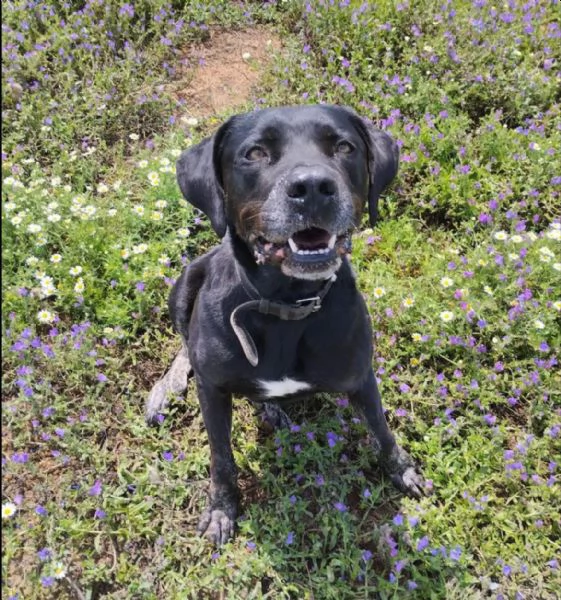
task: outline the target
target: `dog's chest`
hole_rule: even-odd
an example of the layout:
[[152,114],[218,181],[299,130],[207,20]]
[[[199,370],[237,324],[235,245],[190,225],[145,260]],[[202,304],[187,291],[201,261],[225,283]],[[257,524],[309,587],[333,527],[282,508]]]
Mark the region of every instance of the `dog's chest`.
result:
[[265,398],[269,398],[282,397],[291,395],[310,390],[313,388],[312,384],[304,381],[285,376],[281,379],[275,380],[258,379],[255,383]]

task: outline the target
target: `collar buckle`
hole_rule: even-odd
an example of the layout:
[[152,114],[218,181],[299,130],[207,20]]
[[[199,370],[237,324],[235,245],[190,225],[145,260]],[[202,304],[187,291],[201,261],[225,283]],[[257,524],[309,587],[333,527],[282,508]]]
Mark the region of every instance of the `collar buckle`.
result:
[[303,308],[310,308],[312,312],[318,312],[321,308],[321,300],[320,296],[313,296],[315,297],[303,298],[305,299],[296,300],[296,304]]

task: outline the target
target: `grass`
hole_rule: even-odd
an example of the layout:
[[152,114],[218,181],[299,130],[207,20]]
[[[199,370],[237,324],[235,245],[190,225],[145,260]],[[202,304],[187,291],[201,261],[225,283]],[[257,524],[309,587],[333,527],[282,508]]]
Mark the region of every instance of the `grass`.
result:
[[[561,136],[559,24],[554,3],[417,2],[413,4],[341,2],[202,3],[16,2],[5,5],[2,84],[3,383],[2,438],[3,593],[10,598],[482,598],[551,599],[559,597],[561,408],[560,159]],[[172,407],[159,428],[146,428],[142,415],[144,398],[177,349],[166,311],[167,293],[184,264],[217,242],[206,220],[183,200],[175,182],[174,162],[179,152],[212,131],[226,114],[187,124],[180,118],[187,109],[169,90],[188,45],[207,38],[210,27],[245,28],[260,24],[281,32],[284,45],[246,108],[322,101],[350,105],[391,133],[401,146],[401,174],[381,205],[382,218],[374,231],[364,226],[354,237],[353,262],[374,323],[377,371],[389,421],[401,443],[421,462],[434,494],[417,502],[400,496],[373,463],[365,426],[355,418],[344,398],[318,398],[289,410],[295,424],[291,431],[266,436],[244,400],[237,401],[233,439],[244,505],[237,538],[217,552],[193,533],[208,483],[209,451],[194,391]]]

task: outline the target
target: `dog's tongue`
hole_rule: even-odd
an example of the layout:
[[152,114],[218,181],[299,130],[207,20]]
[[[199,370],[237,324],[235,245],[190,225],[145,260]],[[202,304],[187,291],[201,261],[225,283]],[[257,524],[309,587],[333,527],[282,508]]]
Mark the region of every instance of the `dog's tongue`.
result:
[[314,250],[327,247],[330,239],[330,235],[326,230],[319,228],[313,227],[295,233],[292,238],[299,248],[303,250]]

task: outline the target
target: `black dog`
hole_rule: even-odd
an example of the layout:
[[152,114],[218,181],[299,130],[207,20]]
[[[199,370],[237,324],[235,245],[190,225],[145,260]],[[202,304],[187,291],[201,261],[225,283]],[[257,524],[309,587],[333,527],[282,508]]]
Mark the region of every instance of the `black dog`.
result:
[[363,414],[373,435],[380,463],[400,490],[419,497],[424,483],[409,455],[397,445],[386,422],[372,366],[372,333],[369,317],[349,264],[350,232],[359,225],[366,204],[372,224],[376,220],[378,196],[394,177],[398,167],[398,150],[391,138],[348,109],[334,106],[304,106],[262,110],[232,117],[211,137],[182,153],[177,163],[177,180],[186,199],[208,216],[215,231],[223,239],[221,245],[192,262],[182,273],[169,296],[171,318],[184,344],[167,374],[155,385],[147,402],[146,418],[151,423],[167,402],[168,394],[185,392],[189,375],[194,374],[202,413],[211,449],[210,502],[200,521],[199,530],[218,545],[232,536],[238,511],[237,473],[231,448],[232,394],[238,394],[264,404],[266,413],[282,427],[288,417],[273,404],[276,399],[291,399],[321,391],[347,393],[352,404]]

